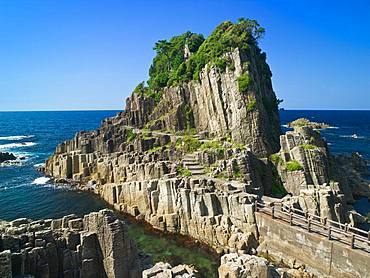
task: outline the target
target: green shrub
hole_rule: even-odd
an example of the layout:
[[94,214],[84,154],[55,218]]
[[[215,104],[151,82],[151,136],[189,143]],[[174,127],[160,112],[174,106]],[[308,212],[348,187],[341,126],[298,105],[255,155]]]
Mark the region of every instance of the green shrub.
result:
[[283,162],[283,161],[279,153],[274,153],[276,154],[271,154],[270,156],[270,160],[275,164],[279,164]]
[[136,132],[135,134],[133,129],[127,129],[126,138],[126,142],[132,142],[136,137]]
[[247,107],[247,111],[250,112],[254,111],[256,107],[257,102],[255,98],[254,97],[248,102]]
[[179,165],[178,167],[177,165],[176,171],[178,175],[188,177],[192,175],[191,171],[189,169],[182,167],[184,166]]
[[195,151],[198,150],[201,145],[201,143],[198,139],[187,135],[183,137],[184,147],[185,152],[190,152],[190,153]]
[[[258,46],[258,41],[264,34],[264,29],[254,20],[240,18],[237,23],[226,21],[217,26],[210,36],[206,39],[200,34],[196,34],[191,32],[187,32],[179,36],[175,36],[168,40],[161,40],[156,43],[154,48],[156,55],[149,70],[148,89],[141,82],[134,91],[142,92],[140,91],[157,92],[167,86],[177,85],[192,80],[199,80],[199,76],[202,69],[208,64],[216,67],[223,71],[228,67],[233,70],[235,66],[225,54],[231,52],[237,47],[244,51],[251,51],[249,46],[254,46],[257,56],[258,64],[261,69],[271,74],[267,64],[265,54],[261,52]],[[187,44],[191,53],[190,57],[184,58],[184,49]],[[244,78],[242,87],[247,88],[249,81],[248,75]],[[160,99],[161,95],[154,94],[156,102]]]
[[216,152],[218,156],[223,156],[225,151],[225,149],[221,143],[222,142],[216,141],[205,141],[200,147],[201,150],[209,150],[214,151]]
[[287,170],[291,172],[294,171],[304,170],[303,169],[303,168],[298,161],[294,160],[287,162],[286,167]]
[[250,78],[248,73],[246,72],[237,78],[238,84],[239,93],[240,92],[247,92],[249,87],[250,82]]
[[317,146],[310,144],[302,144],[304,145],[300,145],[302,146],[304,150],[310,150],[317,149]]

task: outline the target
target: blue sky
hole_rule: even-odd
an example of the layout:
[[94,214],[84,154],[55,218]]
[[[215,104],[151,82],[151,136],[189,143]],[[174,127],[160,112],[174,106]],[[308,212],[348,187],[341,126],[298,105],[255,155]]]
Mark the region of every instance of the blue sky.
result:
[[370,109],[370,1],[301,1],[287,0],[245,1],[229,0],[167,1],[61,0],[0,0],[0,110],[49,110],[84,109],[123,109],[125,99],[139,82],[147,79],[148,69],[154,54],[152,47],[157,40],[166,39],[189,30],[207,35],[222,21],[244,17],[256,19],[267,31],[260,47],[267,52],[268,62],[272,70],[274,89],[279,98],[284,99],[283,107],[291,109]]

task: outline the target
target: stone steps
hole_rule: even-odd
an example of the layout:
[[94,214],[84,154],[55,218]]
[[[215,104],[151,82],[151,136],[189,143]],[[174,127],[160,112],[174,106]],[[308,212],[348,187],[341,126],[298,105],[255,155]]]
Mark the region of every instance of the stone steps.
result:
[[193,154],[186,154],[182,162],[183,162],[183,166],[187,169],[193,174],[191,175],[203,175],[205,174],[205,170],[203,166],[199,164],[195,155]]

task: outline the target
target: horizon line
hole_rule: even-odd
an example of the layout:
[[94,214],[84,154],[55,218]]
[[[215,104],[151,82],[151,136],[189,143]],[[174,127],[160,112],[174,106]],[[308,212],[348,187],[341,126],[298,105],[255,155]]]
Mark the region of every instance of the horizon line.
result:
[[[0,110],[0,113],[7,112],[81,112],[86,111],[84,112],[93,111],[126,111],[123,109],[54,109],[56,110],[50,109],[46,109],[48,110]],[[337,109],[339,108],[333,109],[324,109],[306,108],[302,109],[296,108],[280,108],[279,111],[330,111],[370,111],[370,109]]]

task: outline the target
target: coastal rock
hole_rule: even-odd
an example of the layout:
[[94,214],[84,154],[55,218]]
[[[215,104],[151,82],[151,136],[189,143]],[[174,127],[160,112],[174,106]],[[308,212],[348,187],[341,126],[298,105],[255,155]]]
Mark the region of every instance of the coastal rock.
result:
[[17,158],[14,154],[7,152],[0,152],[0,163],[2,163],[8,161],[16,160]]
[[[174,178],[168,179],[128,182],[120,184],[104,184],[99,193],[105,200],[114,205],[116,209],[143,219],[158,229],[167,232],[178,233],[192,237],[218,250],[226,252],[237,249],[249,252],[258,245],[253,209],[256,196],[243,192],[237,188],[231,189],[222,183],[218,184],[206,179],[199,180],[195,179]],[[205,185],[213,183],[213,188]]]
[[32,221],[27,219],[20,219],[7,223],[3,223],[0,229],[1,235],[0,272],[2,277],[12,277],[32,275],[36,277],[77,277],[81,278],[88,277],[117,277],[128,278],[141,276],[141,264],[136,246],[128,236],[127,229],[124,223],[116,218],[112,211],[102,210],[85,216],[83,220],[73,215],[66,216],[60,219]]
[[274,277],[271,275],[272,271],[267,259],[251,255],[239,255],[235,253],[227,254],[221,257],[221,264],[218,270],[219,274],[219,278],[267,278]]
[[184,265],[178,265],[174,267],[167,263],[160,262],[156,264],[151,268],[143,271],[142,276],[144,278],[170,278],[174,277],[181,278],[194,278],[198,277],[197,272],[192,266]]
[[306,212],[324,217],[331,220],[342,222],[347,222],[354,226],[358,225],[364,220],[355,213],[350,213],[351,207],[355,197],[362,196],[366,197],[370,196],[370,183],[362,178],[368,171],[366,164],[362,157],[357,154],[353,154],[350,156],[343,155],[335,156],[331,155],[325,142],[318,131],[316,131],[309,125],[302,125],[296,124],[293,131],[289,131],[285,134],[280,136],[281,148],[280,152],[271,156],[269,160],[272,160],[278,175],[276,183],[280,180],[286,191],[292,195],[284,198],[283,202],[288,206],[300,209]]
[[309,127],[313,129],[320,129],[331,128],[331,126],[329,124],[316,122],[311,121],[305,118],[299,118],[287,124],[287,126],[292,128],[305,126]]

